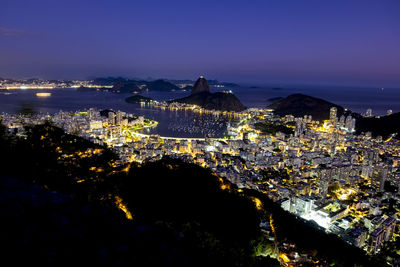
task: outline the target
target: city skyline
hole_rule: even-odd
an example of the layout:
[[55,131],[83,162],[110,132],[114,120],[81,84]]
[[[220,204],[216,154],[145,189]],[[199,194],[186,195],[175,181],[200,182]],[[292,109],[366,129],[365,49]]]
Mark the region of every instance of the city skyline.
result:
[[65,1],[34,1],[6,1],[0,13],[0,77],[9,78],[85,79],[99,76],[150,77],[177,79],[195,78],[202,74],[212,79],[250,84],[303,85],[328,85],[382,87],[400,87],[400,52],[399,16],[400,2],[389,1],[336,1],[332,3],[321,3],[317,1],[276,3],[265,3],[257,2],[252,4],[224,2],[212,3],[207,1],[200,3],[150,1],[135,3],[97,1],[95,6],[89,2]]
[[11,262],[15,265],[162,266],[400,266],[400,0],[209,1],[37,0],[3,0],[0,13],[0,201],[2,224],[0,235],[3,245],[3,262]]

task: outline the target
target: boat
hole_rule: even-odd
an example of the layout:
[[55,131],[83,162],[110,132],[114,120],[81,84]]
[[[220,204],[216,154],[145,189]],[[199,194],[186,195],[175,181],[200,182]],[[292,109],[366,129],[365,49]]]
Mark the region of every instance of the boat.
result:
[[39,97],[50,97],[51,95],[51,93],[47,92],[39,92],[41,93],[36,93],[36,96]]

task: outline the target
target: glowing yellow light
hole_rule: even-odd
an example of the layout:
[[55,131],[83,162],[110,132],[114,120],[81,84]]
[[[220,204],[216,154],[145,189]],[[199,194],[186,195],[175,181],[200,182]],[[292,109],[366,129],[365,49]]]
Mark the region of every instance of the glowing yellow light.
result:
[[276,240],[276,231],[273,223],[274,223],[272,216],[269,217],[270,221],[270,226]]
[[39,97],[47,97],[51,96],[51,93],[36,93],[36,96]]
[[262,210],[262,203],[260,199],[254,197],[253,199],[252,197],[253,202],[255,203],[256,207],[258,210]]
[[[224,190],[228,189],[229,191],[231,188],[229,184],[224,182],[224,180],[220,177],[218,177],[219,182],[221,183],[220,185],[220,189]],[[218,176],[214,173],[213,174],[214,176]]]
[[222,185],[219,187],[223,190],[230,188],[228,186],[223,184],[224,185]]
[[290,260],[286,254],[282,253],[280,253],[279,256],[280,259],[284,261],[282,262],[289,263],[290,261]]
[[336,194],[338,199],[341,200],[348,200],[349,196],[356,193],[356,191],[350,188],[347,189],[339,189],[337,193]]
[[129,220],[133,220],[133,217],[129,210],[128,210],[126,206],[123,202],[122,198],[121,198],[118,196],[116,196],[115,199],[116,200],[115,203],[119,209],[123,211],[124,212],[127,219]]
[[121,170],[125,172],[128,173],[130,169],[130,164],[129,164],[123,169]]

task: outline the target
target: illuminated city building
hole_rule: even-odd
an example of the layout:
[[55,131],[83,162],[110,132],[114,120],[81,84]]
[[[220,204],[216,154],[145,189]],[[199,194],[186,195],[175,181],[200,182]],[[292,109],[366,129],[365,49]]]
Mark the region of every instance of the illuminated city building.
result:
[[380,228],[376,228],[370,235],[370,240],[371,238],[370,245],[370,252],[374,253],[375,254],[379,251],[383,243],[384,239],[384,233],[385,233],[384,229]]
[[337,117],[337,108],[335,107],[331,107],[330,110],[330,114],[329,119],[332,125],[335,126],[335,122]]

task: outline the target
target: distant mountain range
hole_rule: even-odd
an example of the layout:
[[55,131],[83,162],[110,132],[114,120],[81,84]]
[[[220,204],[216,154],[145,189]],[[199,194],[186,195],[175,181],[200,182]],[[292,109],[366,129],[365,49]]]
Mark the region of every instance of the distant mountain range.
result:
[[[217,86],[234,87],[238,87],[241,85],[235,84],[237,83],[225,82],[221,82],[217,80],[207,80],[208,84],[211,86]],[[167,81],[174,84],[194,84],[195,82],[196,81],[190,80],[176,80],[164,79]]]
[[113,85],[113,87],[107,90],[114,92],[121,93],[127,93],[140,92],[144,90],[161,91],[168,91],[183,90],[176,85],[161,79],[153,81],[135,80],[127,79],[120,77],[109,77],[107,78],[96,78],[93,82],[93,84],[98,85]]
[[394,133],[400,133],[400,113],[396,113],[387,116],[366,118],[359,114],[346,109],[341,106],[322,99],[302,94],[292,94],[287,97],[269,105],[268,108],[273,109],[275,114],[282,116],[293,114],[296,117],[302,117],[305,115],[311,115],[314,120],[318,120],[320,121],[329,119],[330,107],[337,107],[337,116],[345,115],[346,116],[350,115],[356,119],[356,130],[358,133],[365,132],[370,132],[375,136],[381,135],[381,136],[386,137]]
[[[174,80],[160,79],[152,81],[140,80],[127,79],[122,77],[108,77],[106,78],[98,78],[94,79],[93,84],[96,85],[113,85],[113,87],[104,89],[109,91],[121,93],[125,93],[140,92],[144,90],[157,91],[168,91],[185,90],[189,90],[194,88],[190,85],[195,83],[191,80]],[[209,84],[213,85],[217,85],[233,87],[239,86],[237,84],[231,83],[220,82],[216,80],[212,80]],[[182,88],[176,85],[186,85],[186,86]],[[87,88],[82,88],[79,90],[87,90]]]

